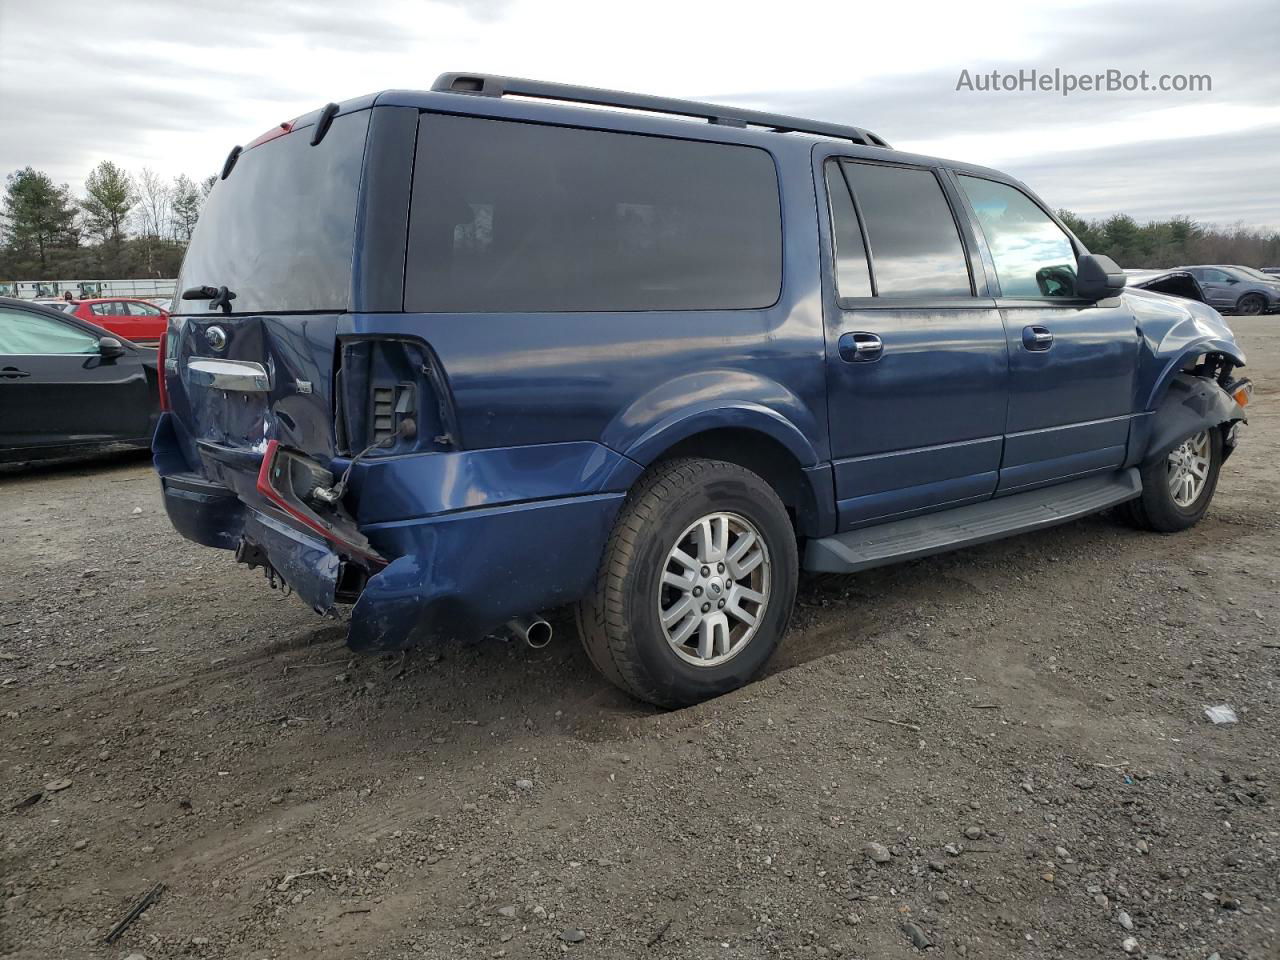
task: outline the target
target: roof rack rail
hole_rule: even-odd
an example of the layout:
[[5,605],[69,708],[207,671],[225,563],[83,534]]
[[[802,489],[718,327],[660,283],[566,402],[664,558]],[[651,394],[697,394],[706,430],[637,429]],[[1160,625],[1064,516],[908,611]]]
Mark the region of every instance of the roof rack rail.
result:
[[860,144],[889,148],[889,144],[876,134],[862,128],[695,101],[622,92],[582,86],[478,73],[444,73],[438,77],[432,87],[432,91],[498,97],[506,95],[597,105],[705,119],[712,124],[742,128],[749,126],[762,127],[778,132],[799,132],[849,140]]

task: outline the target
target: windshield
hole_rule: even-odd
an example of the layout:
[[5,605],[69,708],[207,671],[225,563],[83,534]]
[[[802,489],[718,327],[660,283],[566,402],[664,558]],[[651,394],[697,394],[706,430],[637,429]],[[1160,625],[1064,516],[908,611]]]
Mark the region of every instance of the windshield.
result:
[[1245,267],[1237,267],[1237,272],[1253,279],[1259,279],[1273,283],[1277,281],[1277,277],[1264,273],[1257,269]]
[[236,297],[231,301],[232,313],[345,310],[349,302],[357,195],[370,112],[364,110],[336,118],[318,146],[311,146],[312,127],[285,135],[243,152],[225,180],[217,181],[200,215],[176,285],[174,311],[188,314],[208,311],[209,300],[181,300],[181,292],[194,286],[225,287]]

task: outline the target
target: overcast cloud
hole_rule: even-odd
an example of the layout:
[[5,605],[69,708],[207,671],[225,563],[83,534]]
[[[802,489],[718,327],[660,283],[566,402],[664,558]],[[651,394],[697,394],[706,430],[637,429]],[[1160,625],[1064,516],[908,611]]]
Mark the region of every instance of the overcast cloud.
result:
[[[324,103],[386,88],[423,88],[445,70],[478,70],[736,103],[869,127],[900,148],[996,166],[1028,181],[1050,204],[1094,217],[1124,211],[1143,219],[1185,213],[1200,221],[1280,228],[1280,10],[1264,0],[1207,4],[1070,0],[1049,10],[1033,4],[853,3],[715,4],[653,0],[627,6],[575,0],[366,0],[353,5],[322,0],[171,2],[164,0],[0,0],[0,175],[31,164],[80,191],[85,174],[100,160],[201,177],[217,170],[230,147]],[[1106,71],[1212,75],[1211,93],[980,93],[955,90],[960,73],[1056,68],[1080,74]]]

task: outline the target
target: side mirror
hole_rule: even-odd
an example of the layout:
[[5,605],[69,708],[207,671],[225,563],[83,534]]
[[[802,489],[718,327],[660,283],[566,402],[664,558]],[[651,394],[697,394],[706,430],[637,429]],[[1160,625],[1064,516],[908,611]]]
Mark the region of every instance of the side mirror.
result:
[[1079,257],[1077,266],[1076,287],[1077,296],[1091,301],[1095,301],[1115,296],[1125,287],[1127,280],[1126,274],[1112,259],[1103,255],[1084,254]]
[[105,359],[113,359],[124,355],[126,352],[124,345],[117,339],[113,337],[103,337],[98,342],[98,349],[101,356]]

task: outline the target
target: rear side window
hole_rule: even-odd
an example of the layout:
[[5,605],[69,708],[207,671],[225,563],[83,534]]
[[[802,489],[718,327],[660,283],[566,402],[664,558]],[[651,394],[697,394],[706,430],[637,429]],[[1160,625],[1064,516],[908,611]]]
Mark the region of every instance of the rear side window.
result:
[[781,281],[782,241],[777,177],[772,158],[765,151],[748,147],[426,113],[421,120],[414,179],[406,279],[406,310],[429,312],[637,311],[767,307],[778,299]]
[[836,282],[839,295],[846,298],[867,297],[872,295],[867,257],[856,212],[845,180],[837,161],[828,161],[825,166],[835,251]]
[[878,298],[935,297],[970,297],[972,292],[965,254],[950,207],[932,170],[847,161],[840,163],[863,215]]
[[1076,261],[1074,250],[1067,235],[1044,211],[1022,192],[1008,185],[961,174],[958,179],[974,210],[990,248],[1003,297],[1075,297]]
[[[216,183],[200,215],[177,284],[178,293],[193,286],[228,287],[233,294],[232,312],[272,312],[346,309],[350,300],[356,204],[370,110],[337,117],[320,143],[312,147],[310,126],[242,152],[227,179]],[[175,308],[185,313],[208,310],[208,301],[175,301]]]

